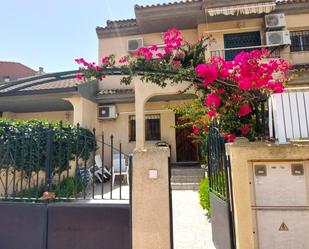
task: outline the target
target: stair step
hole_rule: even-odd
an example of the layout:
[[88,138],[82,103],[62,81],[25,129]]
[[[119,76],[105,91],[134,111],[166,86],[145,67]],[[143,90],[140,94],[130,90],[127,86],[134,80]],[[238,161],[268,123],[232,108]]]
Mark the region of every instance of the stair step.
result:
[[172,183],[171,186],[172,190],[198,190],[199,186],[199,183]]
[[173,177],[174,176],[205,176],[205,170],[203,169],[172,169],[171,173]]
[[204,175],[192,176],[187,176],[181,175],[183,176],[172,176],[171,178],[171,182],[176,183],[198,183],[203,179],[206,177]]

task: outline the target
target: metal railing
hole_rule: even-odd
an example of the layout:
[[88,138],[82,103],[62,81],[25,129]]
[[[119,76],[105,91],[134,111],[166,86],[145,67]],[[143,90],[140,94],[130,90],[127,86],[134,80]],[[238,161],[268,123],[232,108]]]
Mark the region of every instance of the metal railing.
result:
[[[70,127],[62,127],[56,131],[51,128],[46,129],[40,132],[18,134],[14,134],[8,131],[0,135],[0,200],[5,200],[26,202],[75,201],[88,200],[130,200],[130,175],[132,164],[132,156],[123,153],[121,142],[116,146],[112,135],[109,139],[104,139],[103,135],[96,138],[95,130],[84,133],[78,125],[75,133],[67,132]],[[126,180],[125,184],[121,180]]]
[[279,58],[281,54],[280,51],[279,46],[277,45],[260,45],[258,46],[241,47],[235,48],[224,48],[220,49],[210,50],[210,56],[211,58],[220,56],[221,57],[229,61],[234,59],[236,55],[243,51],[248,52],[253,50],[266,49],[270,51],[272,59],[273,58]]

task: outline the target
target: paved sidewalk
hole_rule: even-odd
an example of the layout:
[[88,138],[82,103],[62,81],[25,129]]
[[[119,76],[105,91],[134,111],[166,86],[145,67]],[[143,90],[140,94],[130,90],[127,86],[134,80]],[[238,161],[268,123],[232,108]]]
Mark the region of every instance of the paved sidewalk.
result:
[[215,248],[212,242],[211,233],[211,225],[208,220],[203,210],[199,204],[199,197],[197,191],[183,190],[173,190],[172,193],[173,203],[174,237],[174,249],[215,249]]

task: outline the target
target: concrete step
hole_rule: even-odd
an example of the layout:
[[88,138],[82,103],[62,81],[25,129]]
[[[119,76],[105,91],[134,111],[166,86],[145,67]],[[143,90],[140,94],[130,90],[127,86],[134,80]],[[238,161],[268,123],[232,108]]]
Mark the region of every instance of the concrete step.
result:
[[171,178],[171,182],[174,183],[200,183],[201,180],[205,178],[205,176],[203,175],[194,176],[188,175],[190,176],[185,175],[182,175],[178,176],[172,176]]
[[205,176],[205,170],[201,168],[172,168],[171,173],[172,176]]
[[199,183],[172,183],[171,186],[172,190],[198,190],[199,186]]

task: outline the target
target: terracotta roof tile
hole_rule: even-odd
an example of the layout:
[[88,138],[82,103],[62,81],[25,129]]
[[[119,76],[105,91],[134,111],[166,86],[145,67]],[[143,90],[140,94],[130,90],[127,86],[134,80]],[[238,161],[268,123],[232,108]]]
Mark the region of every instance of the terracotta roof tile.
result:
[[101,90],[98,94],[99,95],[109,95],[124,94],[134,94],[134,89],[103,89],[105,90]]
[[182,1],[178,1],[166,3],[153,4],[149,5],[135,5],[135,9],[154,8],[155,7],[162,7],[174,5],[179,5],[193,3],[197,2],[201,2],[204,0],[184,0]]
[[26,91],[41,90],[59,89],[75,87],[83,82],[78,80],[74,78],[72,79],[65,79],[52,82],[48,83],[44,83],[39,85],[33,86],[26,88],[22,89],[22,91]]
[[109,20],[107,21],[107,25],[104,27],[98,27],[95,29],[99,30],[102,30],[120,28],[133,27],[138,26],[136,19],[125,19],[123,20],[117,20],[113,21]]
[[0,61],[0,79],[9,76],[11,80],[32,76],[36,75],[37,73],[36,71],[20,63],[16,62]]
[[2,84],[2,89],[0,89],[0,94],[6,94],[12,92],[28,93],[33,91],[36,92],[42,91],[55,90],[59,89],[60,90],[73,88],[80,84],[84,84],[84,81],[80,81],[76,79],[75,74],[78,71],[70,71],[68,72],[64,72],[48,74],[32,77],[27,77],[19,79],[15,81],[12,81],[8,83]]
[[287,4],[302,3],[308,3],[309,1],[309,0],[276,0],[276,3],[279,4]]

